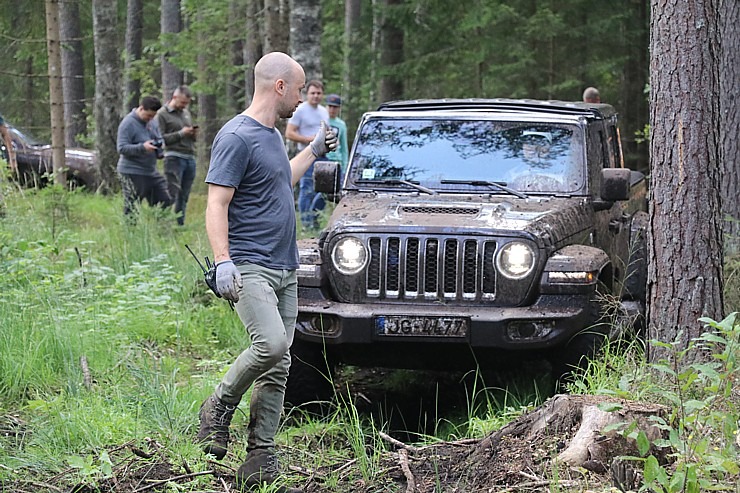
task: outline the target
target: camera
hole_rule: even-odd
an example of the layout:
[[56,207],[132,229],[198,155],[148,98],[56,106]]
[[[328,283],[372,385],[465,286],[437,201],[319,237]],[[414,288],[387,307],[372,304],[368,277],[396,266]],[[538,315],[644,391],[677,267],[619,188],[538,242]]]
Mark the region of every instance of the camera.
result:
[[164,143],[163,139],[159,138],[156,138],[151,140],[151,144],[156,147],[156,154],[158,159],[160,159],[164,157],[164,153],[163,149]]

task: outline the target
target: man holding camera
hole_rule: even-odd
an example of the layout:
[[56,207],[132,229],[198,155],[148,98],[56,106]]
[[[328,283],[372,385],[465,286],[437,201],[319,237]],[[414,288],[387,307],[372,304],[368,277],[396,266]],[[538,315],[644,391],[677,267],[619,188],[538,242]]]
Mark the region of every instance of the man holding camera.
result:
[[187,86],[183,85],[174,90],[171,100],[159,109],[156,118],[165,143],[164,158],[164,169],[170,195],[175,204],[174,208],[179,225],[184,225],[185,211],[189,196],[196,173],[195,144],[197,133],[197,126],[193,125],[191,115],[188,108],[192,98],[191,92]]
[[157,171],[156,163],[158,158],[164,157],[163,150],[164,142],[160,133],[157,123],[154,119],[158,111],[162,106],[158,98],[151,96],[143,97],[139,106],[124,117],[118,128],[117,141],[117,149],[120,155],[117,167],[117,171],[121,180],[124,202],[124,214],[127,215],[135,211],[138,204],[145,199],[151,206],[158,205],[163,208],[169,207],[172,203],[165,178]]

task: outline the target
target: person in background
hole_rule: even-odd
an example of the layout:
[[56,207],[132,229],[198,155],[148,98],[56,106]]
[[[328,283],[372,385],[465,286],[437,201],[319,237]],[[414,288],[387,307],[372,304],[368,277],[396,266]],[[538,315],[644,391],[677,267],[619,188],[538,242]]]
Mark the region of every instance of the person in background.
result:
[[326,103],[329,115],[329,124],[338,138],[338,146],[336,150],[327,154],[327,159],[341,163],[342,178],[347,169],[348,155],[347,125],[339,116],[342,103],[341,97],[336,94],[330,94],[326,96]]
[[600,95],[598,90],[594,87],[589,87],[584,90],[583,95],[583,101],[589,103],[601,103]]
[[[233,303],[251,341],[227,371],[211,396],[204,401],[199,411],[200,423],[197,437],[206,452],[221,460],[227,452],[231,419],[243,396],[253,384],[250,401],[246,460],[235,472],[237,487],[244,490],[279,481],[277,461],[275,454],[275,437],[283,409],[285,389],[291,360],[289,349],[293,340],[297,315],[297,276],[298,260],[296,222],[293,188],[314,161],[336,147],[336,137],[324,123],[320,123],[315,135],[293,159],[289,160],[282,137],[275,126],[279,119],[291,117],[301,101],[301,93],[305,83],[305,72],[296,61],[284,53],[272,52],[262,57],[254,67],[255,89],[250,106],[223,126],[214,140],[209,170],[205,180],[208,185],[206,216],[206,231],[214,255],[216,288],[219,294]],[[272,491],[287,493],[301,491],[278,484]]]
[[[306,148],[316,135],[322,122],[329,126],[329,115],[327,109],[319,103],[323,100],[324,91],[322,82],[312,79],[306,86],[306,101],[302,103],[288,121],[286,129],[286,138],[296,143],[299,152]],[[311,166],[301,179],[299,184],[298,203],[302,226],[308,229],[318,229],[318,212],[324,209],[325,205],[322,195],[315,192],[313,177],[313,166]]]
[[117,171],[121,180],[124,203],[124,215],[128,215],[135,211],[138,203],[145,199],[152,206],[158,205],[163,208],[169,207],[172,203],[165,178],[158,171],[156,166],[158,157],[163,156],[162,151],[163,141],[157,124],[154,118],[162,105],[159,99],[153,96],[147,96],[142,99],[139,106],[126,115],[119,125],[117,137],[117,149],[120,155],[117,167]]
[[170,195],[173,202],[178,224],[184,226],[186,208],[192,186],[196,173],[195,144],[197,135],[197,126],[193,125],[191,116],[188,107],[192,99],[192,94],[187,86],[183,85],[175,89],[169,102],[159,109],[156,117],[158,125],[164,141],[164,169]]

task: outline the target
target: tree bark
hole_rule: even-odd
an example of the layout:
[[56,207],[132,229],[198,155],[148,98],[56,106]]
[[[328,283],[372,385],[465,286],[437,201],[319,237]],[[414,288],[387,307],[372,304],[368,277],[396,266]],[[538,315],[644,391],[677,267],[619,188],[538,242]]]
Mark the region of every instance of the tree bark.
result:
[[138,106],[141,96],[140,88],[141,84],[140,78],[136,73],[135,62],[139,61],[142,57],[143,27],[143,0],[128,0],[127,5],[127,20],[125,40],[124,77],[124,104],[123,111],[125,113]]
[[162,56],[161,68],[162,76],[162,101],[168,101],[176,88],[183,84],[183,72],[176,66],[169,61],[175,54],[171,46],[171,39],[182,31],[182,19],[180,7],[180,0],[162,0],[161,7],[161,28],[162,38],[165,45],[165,50]]
[[722,205],[724,220],[724,242],[726,255],[735,255],[740,253],[740,177],[740,108],[740,29],[740,3],[736,0],[722,0],[720,11],[720,29],[721,51],[720,74],[720,149],[723,166],[724,176],[721,182]]
[[99,159],[103,188],[114,190],[118,188],[118,181],[116,177],[116,168],[118,157],[116,144],[117,136],[117,130],[120,119],[119,111],[121,98],[120,82],[121,72],[119,58],[117,32],[118,17],[116,3],[108,0],[93,0],[93,21],[95,64],[95,100],[94,111],[96,127],[95,145]]
[[290,0],[290,50],[292,56],[304,69],[306,76],[306,81],[315,80],[321,81],[323,76],[321,65],[321,46],[319,41],[321,37],[320,0]]
[[[718,11],[718,0],[653,0],[651,4],[651,134],[650,151],[652,166],[649,207],[650,224],[648,238],[649,259],[648,280],[648,338],[676,344],[679,351],[687,348],[691,340],[704,332],[698,318],[706,316],[721,321],[723,311],[722,272],[723,257],[720,206],[719,115]],[[664,359],[673,360],[674,355],[663,347],[649,346],[649,360],[655,362]],[[708,357],[699,350],[687,354],[690,362]]]
[[64,138],[65,140],[64,119],[64,99],[62,78],[60,33],[59,24],[59,0],[45,0],[47,49],[49,78],[49,92],[52,136],[52,164],[55,183],[66,187],[66,175],[64,169],[66,164]]
[[254,67],[257,62],[262,56],[262,35],[260,27],[263,25],[263,18],[261,13],[263,4],[260,0],[247,0],[246,37],[244,45],[245,83],[245,107],[250,105],[254,92]]
[[76,147],[80,145],[79,137],[85,136],[87,132],[83,51],[80,21],[79,0],[68,0],[59,3],[62,70],[64,103],[65,143],[66,147]]
[[[229,38],[231,41],[231,62],[234,67],[241,67],[244,63],[244,43],[242,35],[246,21],[246,9],[243,1],[237,0],[229,0]],[[227,106],[230,113],[238,113],[243,109],[244,87],[242,83],[242,75],[239,71],[235,71],[229,75],[226,87],[226,96]]]
[[381,73],[380,84],[380,102],[400,99],[403,95],[403,82],[398,73],[398,65],[404,61],[403,53],[404,37],[403,30],[394,23],[393,9],[401,5],[402,0],[384,0],[384,9],[382,17],[380,44],[380,69]]
[[[202,127],[202,131],[199,135],[199,139],[202,143],[200,149],[198,162],[205,163],[205,169],[200,172],[200,176],[205,176],[210,158],[211,145],[220,127],[220,122],[218,118],[217,105],[217,99],[212,89],[215,85],[214,75],[215,71],[209,66],[209,55],[202,49],[198,54],[197,58],[198,72],[198,79],[205,90],[201,91],[198,96],[198,103],[199,117]],[[205,45],[207,40],[207,33],[202,33],[201,44]]]
[[287,53],[289,48],[289,24],[286,20],[286,16],[284,12],[288,7],[284,0],[264,0],[264,35],[263,44],[265,53],[278,51]]
[[361,71],[359,64],[359,54],[362,50],[361,43],[361,0],[345,0],[345,16],[343,77],[344,85],[341,96],[343,97],[343,117],[348,127],[348,137],[354,135],[361,115],[362,107],[359,103],[360,99],[361,81],[359,75]]

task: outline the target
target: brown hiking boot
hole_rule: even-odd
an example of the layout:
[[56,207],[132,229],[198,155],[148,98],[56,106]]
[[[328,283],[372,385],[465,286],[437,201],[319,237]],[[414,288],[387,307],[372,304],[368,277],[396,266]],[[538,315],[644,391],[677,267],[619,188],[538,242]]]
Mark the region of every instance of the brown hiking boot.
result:
[[219,461],[226,455],[229,438],[229,428],[236,406],[227,404],[223,402],[213,394],[206,399],[201,406],[199,414],[200,420],[200,425],[197,437],[198,442],[204,445],[203,449],[205,453],[214,455]]
[[[249,452],[247,459],[238,469],[235,476],[237,488],[241,491],[249,491],[257,488],[264,483],[272,484],[279,480],[278,464],[276,456],[268,450],[264,449],[256,449]],[[301,489],[283,486],[281,484],[275,491],[278,493],[304,493]]]

